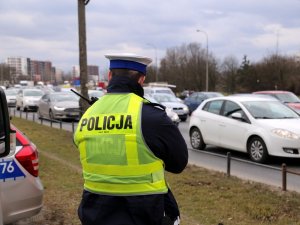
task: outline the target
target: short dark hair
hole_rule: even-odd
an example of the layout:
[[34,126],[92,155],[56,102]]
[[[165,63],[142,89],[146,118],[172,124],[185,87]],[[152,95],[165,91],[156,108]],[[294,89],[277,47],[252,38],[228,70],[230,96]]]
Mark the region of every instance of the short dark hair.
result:
[[140,77],[145,76],[144,74],[139,72],[139,71],[124,69],[111,69],[112,75],[113,76],[125,76],[130,78],[131,79],[136,81],[137,83],[140,78]]

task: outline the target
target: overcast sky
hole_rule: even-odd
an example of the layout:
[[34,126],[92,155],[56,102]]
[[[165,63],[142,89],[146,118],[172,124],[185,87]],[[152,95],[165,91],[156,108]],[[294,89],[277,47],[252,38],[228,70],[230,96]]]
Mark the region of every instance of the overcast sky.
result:
[[[300,0],[163,0],[91,0],[86,7],[87,51],[89,65],[98,65],[101,71],[107,70],[108,61],[103,55],[107,53],[126,52],[135,53],[159,59],[165,56],[166,49],[195,42],[199,43],[206,49],[206,34],[207,34],[209,52],[221,61],[227,56],[234,55],[240,62],[245,54],[252,63],[277,51],[281,54],[288,55],[300,54]],[[77,0],[0,0],[0,61],[4,62],[7,57],[12,56],[28,57],[35,60],[51,61],[54,66],[67,72],[71,70],[72,66],[79,64],[79,57]],[[205,32],[196,32],[197,28]]]

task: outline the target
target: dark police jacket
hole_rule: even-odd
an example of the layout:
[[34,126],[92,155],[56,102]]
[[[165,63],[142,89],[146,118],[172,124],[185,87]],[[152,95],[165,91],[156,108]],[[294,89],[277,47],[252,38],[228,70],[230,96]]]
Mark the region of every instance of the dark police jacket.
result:
[[[173,219],[180,213],[175,199],[170,191],[166,194],[135,196],[108,196],[91,193],[87,191],[83,191],[82,200],[78,209],[79,217],[83,225],[161,225],[164,212]],[[177,126],[173,124],[162,108],[156,107],[150,104],[143,104],[142,111],[142,132],[146,143],[156,156],[164,161],[165,165],[165,170],[172,173],[181,173],[186,166],[188,161],[188,152],[186,144]],[[112,78],[107,89],[108,93],[134,93],[142,97],[143,95],[143,89],[140,85],[126,77],[117,76]]]

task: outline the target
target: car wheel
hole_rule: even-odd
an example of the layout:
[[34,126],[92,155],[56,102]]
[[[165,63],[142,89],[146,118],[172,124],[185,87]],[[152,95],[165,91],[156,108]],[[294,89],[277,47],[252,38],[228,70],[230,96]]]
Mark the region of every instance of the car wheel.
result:
[[37,115],[38,113],[38,118],[43,118],[41,113],[39,109],[38,108]]
[[268,156],[268,151],[266,146],[262,138],[258,137],[254,137],[250,139],[247,145],[247,147],[248,153],[252,161],[260,163],[264,163],[266,162],[269,155]]
[[192,128],[192,130],[190,132],[190,138],[191,146],[195,149],[197,149],[202,150],[200,149],[205,149],[206,145],[203,140],[202,134],[201,133],[199,129],[197,128]]

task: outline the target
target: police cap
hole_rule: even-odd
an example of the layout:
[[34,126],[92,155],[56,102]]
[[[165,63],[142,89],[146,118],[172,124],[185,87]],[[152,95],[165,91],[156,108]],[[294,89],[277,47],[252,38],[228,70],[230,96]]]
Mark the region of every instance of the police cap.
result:
[[117,54],[107,54],[104,56],[110,60],[110,69],[126,69],[138,71],[143,74],[146,75],[146,68],[152,61],[152,59],[144,56],[140,56],[132,53],[121,53]]

